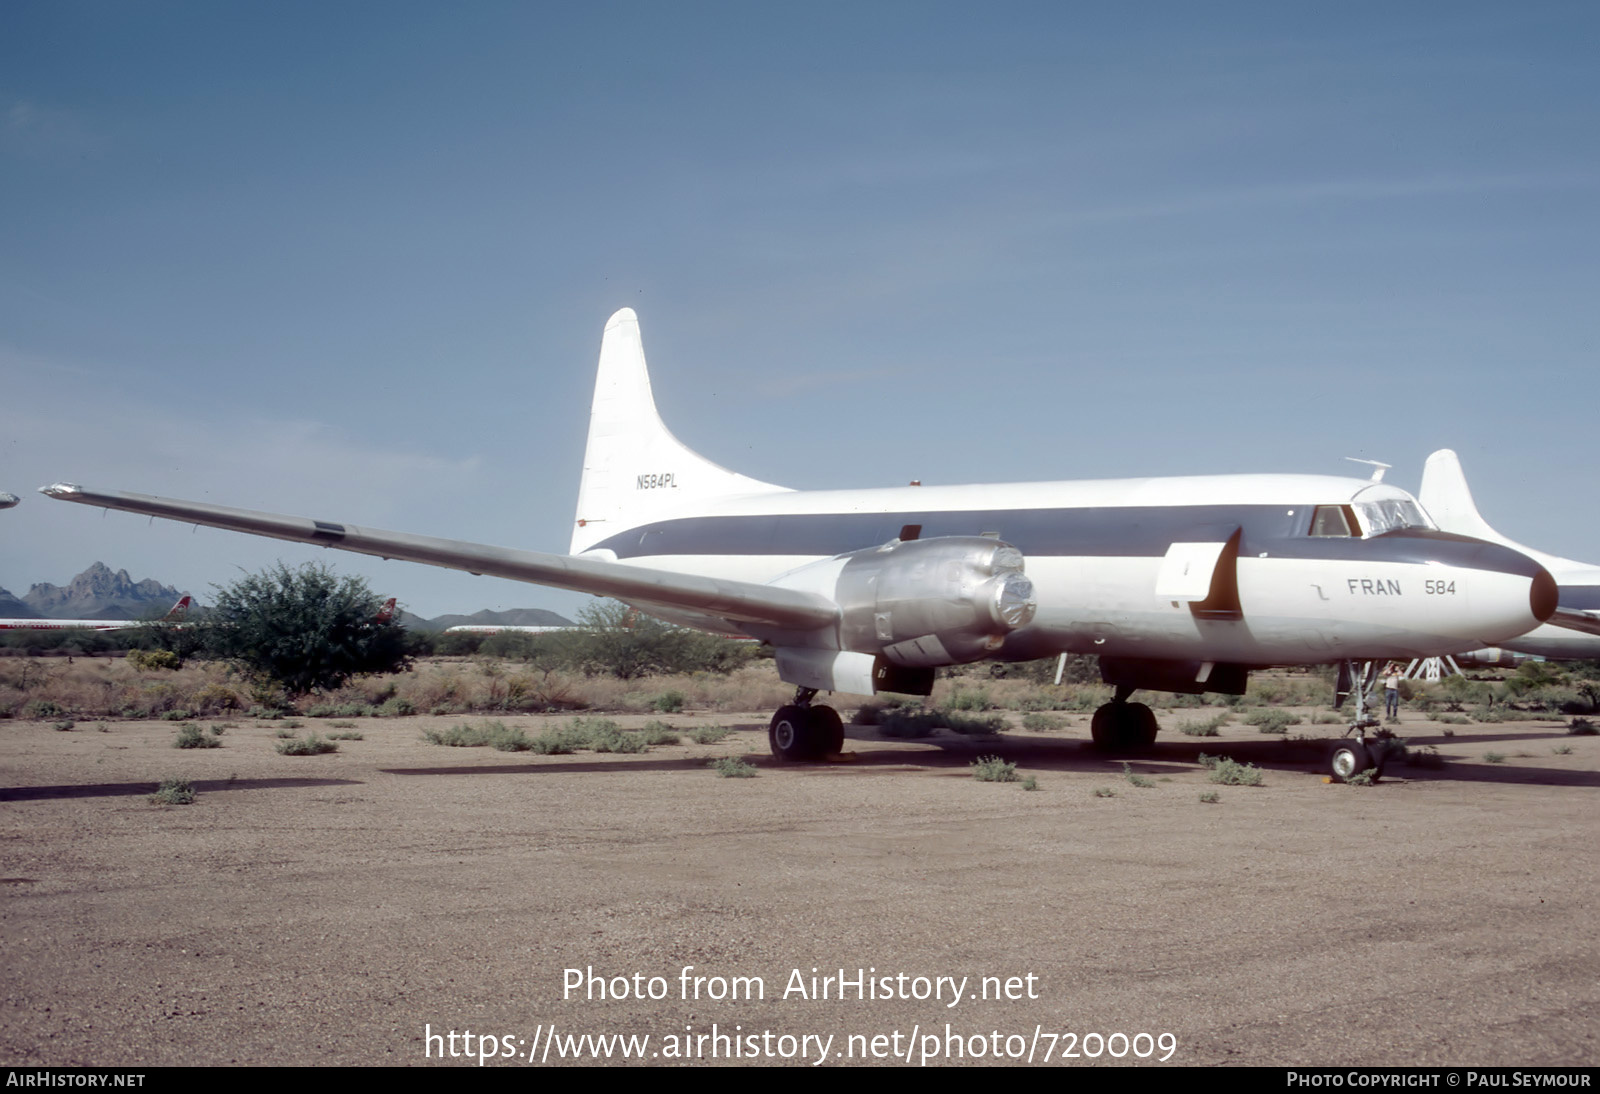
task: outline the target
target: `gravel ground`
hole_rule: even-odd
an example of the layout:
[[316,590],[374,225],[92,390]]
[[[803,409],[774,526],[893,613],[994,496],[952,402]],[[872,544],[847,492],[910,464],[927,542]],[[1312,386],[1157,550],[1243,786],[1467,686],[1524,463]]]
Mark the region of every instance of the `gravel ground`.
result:
[[[542,756],[428,745],[420,731],[472,718],[355,719],[363,738],[324,756],[279,756],[273,746],[281,723],[237,721],[214,750],[174,750],[172,722],[0,724],[0,885],[5,969],[0,1048],[7,1065],[474,1064],[481,1049],[560,1059],[571,1035],[646,1035],[645,1063],[707,1058],[872,1060],[887,1052],[914,1063],[1078,1052],[1068,1063],[1386,1065],[1594,1064],[1600,1057],[1600,959],[1594,939],[1600,737],[1569,737],[1560,722],[1450,727],[1409,715],[1401,732],[1447,757],[1440,769],[1397,767],[1375,788],[1328,785],[1320,775],[1321,745],[1287,743],[1238,725],[1209,740],[1171,734],[1132,766],[1155,784],[1142,789],[1086,747],[1084,718],[1055,733],[890,742],[849,726],[853,762],[780,768],[767,757],[764,715],[666,717],[674,725],[736,725],[721,743],[657,746],[642,754]],[[1215,787],[1196,760],[1202,750],[1261,765],[1264,787]],[[1037,791],[970,778],[972,759],[993,752],[1037,778]],[[170,775],[194,779],[199,799],[187,807],[150,804],[153,783]],[[751,759],[756,778],[721,778],[705,765],[719,756]],[[534,734],[555,719],[506,718]]]

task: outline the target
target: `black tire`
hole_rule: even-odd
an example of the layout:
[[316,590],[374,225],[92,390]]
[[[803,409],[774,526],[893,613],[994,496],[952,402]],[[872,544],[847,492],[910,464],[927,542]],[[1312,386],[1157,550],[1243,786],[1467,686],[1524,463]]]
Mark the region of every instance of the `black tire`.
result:
[[812,719],[819,756],[836,755],[842,751],[844,739],[843,723],[840,715],[833,708],[826,706],[814,706],[808,709]]
[[1338,741],[1329,752],[1329,768],[1335,778],[1342,782],[1347,782],[1353,777],[1373,767],[1372,757],[1365,745],[1358,741]]
[[1160,728],[1153,710],[1143,703],[1127,703],[1126,708],[1125,736],[1128,742],[1127,747],[1131,750],[1150,749],[1154,744]]
[[1147,705],[1140,703],[1113,703],[1102,704],[1095,712],[1091,721],[1091,734],[1095,747],[1100,750],[1114,753],[1133,752],[1148,748],[1153,745],[1159,728],[1155,715]]
[[804,762],[816,758],[819,753],[816,724],[809,708],[786,704],[775,713],[769,726],[769,745],[773,756],[782,762]]
[[1095,748],[1104,751],[1113,751],[1117,749],[1118,731],[1117,704],[1105,704],[1096,709],[1091,719],[1091,737]]

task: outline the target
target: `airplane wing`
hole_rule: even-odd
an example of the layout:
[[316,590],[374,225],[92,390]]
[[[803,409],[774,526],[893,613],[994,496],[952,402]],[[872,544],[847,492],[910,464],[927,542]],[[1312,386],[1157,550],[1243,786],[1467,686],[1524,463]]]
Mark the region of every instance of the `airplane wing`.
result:
[[631,602],[687,609],[731,620],[805,629],[829,625],[838,618],[838,606],[820,595],[759,584],[656,570],[623,563],[499,547],[290,516],[124,492],[102,492],[67,482],[39,488],[46,496],[61,500],[372,555],[421,563],[616,598]]

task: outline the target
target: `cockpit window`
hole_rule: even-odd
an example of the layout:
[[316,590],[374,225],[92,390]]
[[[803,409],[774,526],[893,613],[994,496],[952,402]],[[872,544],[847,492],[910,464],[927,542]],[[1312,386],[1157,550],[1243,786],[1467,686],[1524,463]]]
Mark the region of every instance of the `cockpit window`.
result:
[[1314,537],[1349,537],[1355,534],[1351,520],[1347,519],[1348,507],[1332,505],[1315,506],[1309,534]]
[[1432,524],[1415,503],[1408,499],[1388,499],[1384,500],[1356,503],[1355,507],[1367,536],[1375,536],[1406,528],[1432,528]]

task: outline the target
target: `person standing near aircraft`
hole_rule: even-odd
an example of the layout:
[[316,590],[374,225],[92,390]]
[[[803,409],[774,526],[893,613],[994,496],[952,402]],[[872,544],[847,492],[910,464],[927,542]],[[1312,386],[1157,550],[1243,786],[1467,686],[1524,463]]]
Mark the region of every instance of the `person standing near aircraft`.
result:
[[1386,671],[1384,689],[1385,687],[1386,719],[1398,721],[1401,674],[1399,668],[1391,662]]

